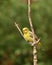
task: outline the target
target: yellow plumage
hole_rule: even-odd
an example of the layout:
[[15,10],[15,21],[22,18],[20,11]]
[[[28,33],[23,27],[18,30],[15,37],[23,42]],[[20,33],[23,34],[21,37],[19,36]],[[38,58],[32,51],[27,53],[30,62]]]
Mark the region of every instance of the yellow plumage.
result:
[[34,43],[33,42],[32,32],[30,31],[29,30],[26,26],[24,29],[23,27],[23,31],[22,29],[24,37],[26,41]]
[[[33,39],[32,32],[26,27],[25,27],[22,29],[23,35],[26,41],[30,42],[30,43],[33,47]],[[40,47],[41,45],[40,41],[38,44],[40,44]]]

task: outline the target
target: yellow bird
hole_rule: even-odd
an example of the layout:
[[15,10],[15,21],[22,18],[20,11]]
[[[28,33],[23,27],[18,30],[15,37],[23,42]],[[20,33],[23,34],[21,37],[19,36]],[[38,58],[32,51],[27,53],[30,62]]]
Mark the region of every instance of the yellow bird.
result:
[[33,42],[32,32],[30,31],[29,30],[27,27],[24,27],[22,31],[24,36],[25,40],[29,42]]
[[[25,26],[22,30],[23,34],[24,37],[26,41],[28,41],[33,47],[33,39],[32,32],[26,27]],[[40,43],[41,42],[37,43],[40,44]],[[36,38],[36,40],[37,40],[37,39]]]

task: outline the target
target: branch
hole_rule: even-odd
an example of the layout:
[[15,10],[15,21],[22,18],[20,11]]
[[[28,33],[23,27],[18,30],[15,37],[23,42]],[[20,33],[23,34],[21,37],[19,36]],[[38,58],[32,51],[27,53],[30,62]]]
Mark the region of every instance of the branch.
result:
[[[17,23],[15,21],[15,25],[18,30],[23,38],[27,41],[24,37],[22,32]],[[31,44],[30,42],[29,44]]]
[[24,38],[23,34],[19,27],[17,23],[15,21],[15,25],[19,31],[22,37]]
[[[29,22],[31,29],[33,37],[33,65],[37,65],[37,54],[36,45],[40,40],[40,38],[39,40],[35,33],[33,28],[32,21],[30,13],[31,12],[30,9],[30,0],[28,0],[28,16]],[[18,24],[17,25],[15,21],[15,25],[19,31],[22,37],[25,39],[22,32],[19,27]],[[37,37],[38,40],[36,40]]]
[[[31,16],[30,13],[31,15],[30,4],[30,0],[28,0],[28,17],[31,29],[33,36],[33,40],[34,44],[36,44],[41,40],[39,39],[38,38],[35,33],[33,28]],[[36,39],[37,39],[37,40],[36,41]]]
[[37,36],[35,35],[32,23],[32,21],[30,13],[31,13],[30,8],[30,0],[28,0],[28,16],[29,22],[31,29],[33,37],[33,65],[37,65],[37,54],[36,45],[40,40],[39,38],[38,41],[36,40]]

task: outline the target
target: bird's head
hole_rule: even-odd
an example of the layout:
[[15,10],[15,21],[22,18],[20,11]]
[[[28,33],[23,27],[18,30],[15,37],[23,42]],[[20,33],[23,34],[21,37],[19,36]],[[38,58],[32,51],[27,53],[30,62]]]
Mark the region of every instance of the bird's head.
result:
[[23,33],[25,34],[29,32],[29,29],[26,27],[25,26],[22,30]]

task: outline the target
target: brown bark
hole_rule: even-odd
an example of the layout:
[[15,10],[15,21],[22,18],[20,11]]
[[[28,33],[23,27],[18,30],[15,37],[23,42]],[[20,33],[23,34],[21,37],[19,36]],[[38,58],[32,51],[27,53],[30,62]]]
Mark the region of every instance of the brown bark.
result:
[[28,0],[28,16],[29,22],[31,29],[33,36],[33,45],[34,43],[33,48],[33,65],[37,65],[37,54],[36,45],[38,42],[36,44],[36,38],[33,27],[32,22],[31,16],[30,13],[31,15],[30,6],[30,0]]

